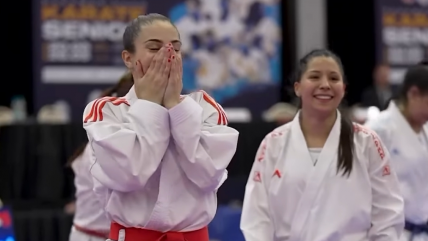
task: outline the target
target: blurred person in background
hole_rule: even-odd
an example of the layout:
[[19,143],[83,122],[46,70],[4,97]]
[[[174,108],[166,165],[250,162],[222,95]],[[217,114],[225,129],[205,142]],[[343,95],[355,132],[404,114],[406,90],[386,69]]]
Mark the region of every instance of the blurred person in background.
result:
[[186,54],[190,54],[192,51],[192,36],[197,35],[202,32],[208,31],[210,27],[210,21],[207,21],[201,11],[201,0],[186,0],[185,3],[186,9],[186,13],[177,20],[175,24],[177,28],[180,33],[180,37],[183,44],[181,51]]
[[215,89],[223,85],[226,79],[225,77],[227,74],[227,65],[228,63],[224,61],[218,53],[218,44],[214,40],[212,31],[207,31],[199,36],[200,43],[202,47],[197,49],[193,51],[192,56],[200,63],[197,72],[197,84],[200,88],[206,90],[209,94],[213,88]]
[[353,124],[346,115],[342,115],[337,109],[345,94],[344,74],[341,60],[328,50],[315,50],[306,55],[300,62],[294,85],[295,94],[300,98],[301,108],[293,121],[278,128],[266,136],[260,146],[246,187],[241,222],[241,228],[247,241],[388,241],[398,241],[404,226],[403,203],[395,173],[389,168],[389,155],[375,133],[357,124]]
[[131,22],[124,31],[122,59],[133,75],[134,85],[124,98],[102,98],[89,103],[84,112],[84,127],[87,132],[94,160],[91,170],[94,182],[94,191],[111,222],[109,239],[117,241],[162,241],[184,240],[191,241],[209,241],[207,225],[211,222],[216,212],[217,204],[217,190],[227,178],[227,167],[235,153],[239,132],[227,126],[227,118],[222,107],[204,91],[195,92],[185,96],[180,95],[182,88],[182,68],[180,35],[173,23],[165,16],[158,14],[140,15]]
[[[92,159],[91,147],[86,143],[79,148],[78,148],[69,161],[68,165],[71,166],[75,174],[75,180],[76,194],[75,192],[76,201],[67,205],[66,208],[66,212],[74,214],[73,226],[70,234],[69,241],[104,241],[108,236],[110,226],[110,222],[106,216],[102,206],[98,201],[93,191],[93,181],[90,173],[90,169],[93,162]],[[133,78],[131,73],[126,73],[115,86],[104,91],[101,97],[105,97],[116,96],[120,97],[125,95],[133,85]]]
[[[220,103],[227,103],[231,99],[235,100],[245,97],[246,93],[261,92],[280,81],[281,57],[281,27],[279,0],[187,0],[177,6],[168,14],[177,26],[183,44],[180,51],[183,55],[184,81],[184,91],[188,92],[196,89],[203,89]],[[259,88],[253,88],[255,84]]]
[[388,108],[379,115],[376,119],[369,121],[366,125],[377,132],[391,154],[392,165],[396,171],[400,184],[401,190],[405,203],[406,230],[401,240],[404,241],[413,240],[428,241],[428,130],[428,66],[419,65],[410,68],[405,75],[398,98],[390,102]]
[[388,102],[393,96],[393,91],[389,81],[390,75],[390,69],[388,65],[382,65],[376,66],[373,76],[374,82],[373,80],[373,85],[365,90],[362,95],[361,104],[362,107],[369,107],[374,106],[380,109],[380,110],[384,110],[387,106]]

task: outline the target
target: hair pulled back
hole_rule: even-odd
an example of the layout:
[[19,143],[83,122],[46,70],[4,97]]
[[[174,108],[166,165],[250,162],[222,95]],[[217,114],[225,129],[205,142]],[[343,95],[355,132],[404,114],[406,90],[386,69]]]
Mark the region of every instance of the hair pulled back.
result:
[[[129,88],[124,89],[123,87],[126,86],[132,86],[132,84],[129,84],[129,82],[133,83],[134,82],[132,74],[128,71],[126,74],[122,76],[118,83],[114,86],[105,90],[101,95],[100,98],[109,96],[113,96],[116,95],[117,97],[121,97],[126,95],[129,90]],[[86,142],[79,146],[68,160],[67,162],[67,166],[71,166],[74,161],[80,156],[82,155],[88,143],[88,141],[86,141]]]
[[404,77],[403,83],[401,85],[400,90],[398,94],[398,101],[405,103],[408,101],[407,94],[412,87],[416,87],[422,94],[428,94],[428,61],[423,61],[418,64],[418,65],[410,67],[407,71]]
[[141,31],[141,27],[150,25],[157,21],[161,21],[170,23],[170,24],[176,28],[176,27],[169,18],[163,15],[155,13],[151,13],[146,15],[141,15],[136,18],[129,23],[124,32],[123,37],[123,44],[124,50],[125,50],[131,53],[135,53],[135,41],[139,35]]

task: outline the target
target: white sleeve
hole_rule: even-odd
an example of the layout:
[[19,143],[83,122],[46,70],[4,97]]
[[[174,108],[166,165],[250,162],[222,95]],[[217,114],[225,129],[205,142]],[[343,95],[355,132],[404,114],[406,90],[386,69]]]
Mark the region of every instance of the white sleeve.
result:
[[92,148],[88,145],[87,144],[82,154],[74,160],[72,164],[72,168],[74,173],[74,182],[76,190],[76,194],[82,189],[93,186],[93,180],[89,170],[92,164],[92,155],[90,149]]
[[128,105],[124,98],[105,97],[92,102],[85,108],[84,115],[84,127],[87,133],[95,161],[91,168],[91,174],[103,185],[112,190],[124,192],[129,192],[143,188],[148,180],[157,169],[162,159],[169,144],[170,133],[169,126],[168,111],[161,106],[151,102],[143,100],[137,100],[129,109],[126,115],[128,121],[124,121],[124,117],[120,115],[120,105]]
[[372,187],[372,226],[369,232],[370,240],[377,241],[398,241],[404,228],[405,219],[404,216],[404,202],[399,188],[399,184],[395,172],[391,167],[389,162],[390,158],[389,153],[384,147],[382,142],[376,133],[369,131],[372,139],[368,144],[369,173]]
[[[408,172],[407,161],[396,158],[390,158],[391,165],[393,168],[399,181],[399,184],[402,195],[405,201],[409,198],[414,196],[412,192],[411,193],[412,188],[409,188],[406,181],[400,181],[401,180],[407,180],[408,176]],[[376,133],[380,138],[382,142],[390,154],[393,148],[393,139],[391,127],[382,122],[374,120],[364,125],[376,132]]]
[[171,125],[171,134],[179,154],[184,157],[179,163],[188,179],[200,188],[206,192],[211,192],[217,190],[227,177],[227,173],[226,169],[230,162],[236,151],[239,133],[234,129],[227,126],[227,121],[224,112],[217,103],[208,103],[203,99],[198,103],[190,97],[185,97],[181,103],[169,110],[170,121]]
[[267,176],[268,178],[266,167],[266,143],[264,140],[259,148],[248,180],[246,186],[240,225],[240,227],[244,235],[246,241],[264,241],[273,240],[274,236],[274,232],[273,225],[269,216],[267,188]]
[[376,132],[376,133],[380,138],[382,142],[386,147],[389,151],[390,150],[391,144],[391,134],[389,129],[384,125],[386,124],[377,119],[373,120],[372,120],[364,124],[364,126]]

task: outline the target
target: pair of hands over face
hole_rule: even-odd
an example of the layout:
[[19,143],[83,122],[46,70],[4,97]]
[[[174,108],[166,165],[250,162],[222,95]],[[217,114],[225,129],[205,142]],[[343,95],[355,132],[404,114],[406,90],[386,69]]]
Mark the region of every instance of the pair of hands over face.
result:
[[171,44],[162,47],[155,55],[146,73],[143,73],[142,63],[137,59],[133,74],[136,78],[134,81],[135,91],[138,98],[150,101],[162,105],[168,109],[169,109],[180,103],[180,96],[182,89],[182,60],[180,56],[175,54],[175,50]]

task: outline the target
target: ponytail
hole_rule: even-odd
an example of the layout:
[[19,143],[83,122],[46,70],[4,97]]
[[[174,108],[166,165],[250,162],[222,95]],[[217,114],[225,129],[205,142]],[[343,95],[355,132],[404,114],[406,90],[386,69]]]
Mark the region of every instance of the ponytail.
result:
[[342,170],[343,175],[349,177],[353,167],[354,142],[354,129],[352,121],[349,118],[346,113],[341,113],[341,127],[339,140],[338,157],[337,174]]
[[[349,177],[353,167],[354,141],[354,129],[352,121],[349,118],[349,114],[341,112],[341,127],[339,141],[338,152],[338,156],[337,173],[343,171],[343,176],[347,175]],[[342,76],[345,84],[347,83],[344,71],[342,62],[338,56],[332,52],[328,50],[324,49],[318,49],[312,51],[303,57],[299,62],[296,73],[293,79],[293,84],[301,81],[303,75],[307,70],[309,62],[313,59],[317,57],[328,57],[334,59],[341,71]],[[298,101],[299,109],[302,105],[301,100]]]
[[[86,142],[84,143],[79,146],[68,160],[66,165],[67,167],[71,167],[71,166],[76,159],[82,155],[88,143],[88,141],[84,141]],[[109,88],[102,92],[100,98],[114,95],[116,87],[117,86],[110,88]]]
[[[107,89],[101,94],[100,98],[108,96],[112,96],[116,94],[119,97],[125,96],[131,87],[133,82],[133,78],[131,73],[127,72],[119,81],[116,85],[112,87]],[[88,143],[88,141],[87,141],[80,146],[79,146],[67,162],[66,166],[70,167],[75,160],[82,155]]]
[[68,160],[66,165],[67,167],[71,167],[73,163],[76,159],[82,155],[88,143],[88,141],[86,141],[86,142],[82,144],[79,146]]
[[100,97],[100,98],[109,96],[113,96],[116,92],[117,86],[115,86],[110,88],[109,88],[103,91]]
[[[88,141],[84,141],[86,142],[84,143],[79,146],[68,160],[66,165],[69,167],[71,167],[71,166],[76,159],[82,155],[88,143]],[[117,86],[110,88],[109,88],[102,92],[100,98],[114,95],[116,87]]]

